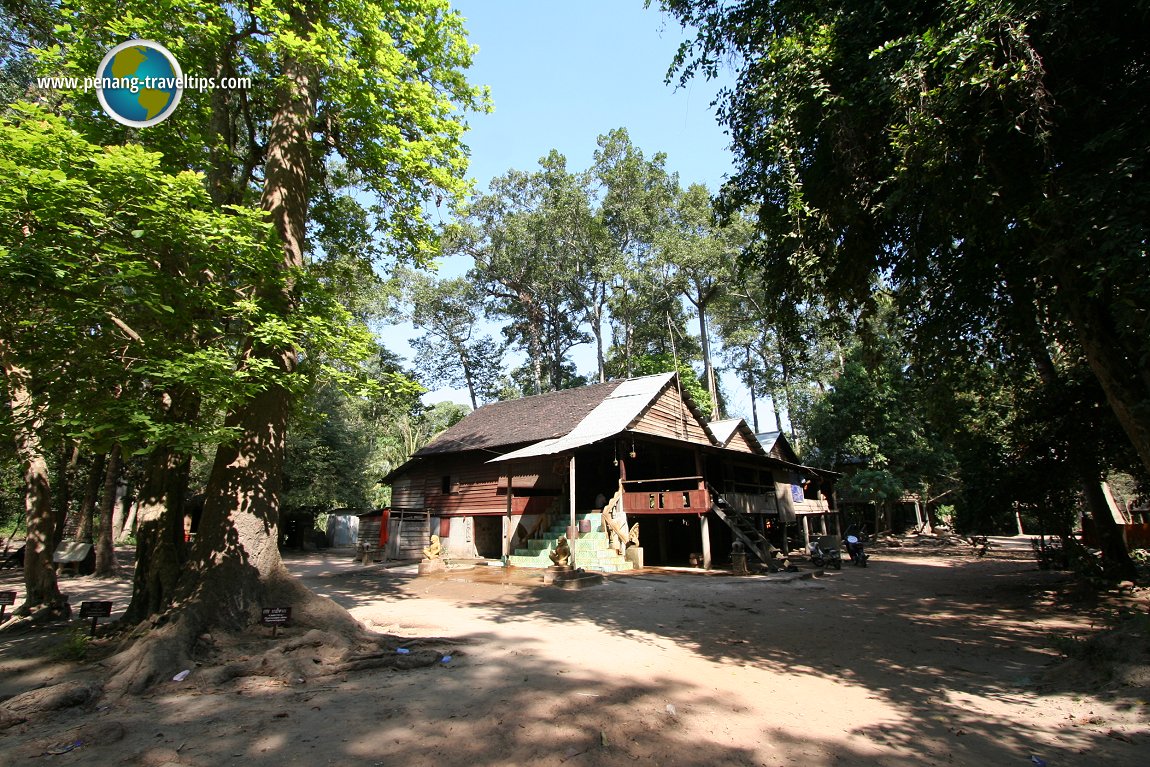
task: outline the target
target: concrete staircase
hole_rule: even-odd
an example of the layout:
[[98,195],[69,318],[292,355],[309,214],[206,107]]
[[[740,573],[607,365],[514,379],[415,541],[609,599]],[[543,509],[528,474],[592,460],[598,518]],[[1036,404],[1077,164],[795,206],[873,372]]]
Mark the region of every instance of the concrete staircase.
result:
[[[577,525],[584,520],[590,521],[591,532],[581,533],[577,539],[569,542],[573,566],[587,571],[604,572],[615,572],[633,569],[633,565],[609,547],[608,534],[601,529],[601,516],[599,512],[586,512],[576,514]],[[554,550],[557,539],[566,533],[568,517],[562,515],[548,531],[527,541],[527,548],[517,548],[509,559],[510,566],[529,568],[545,568],[553,565],[548,555]]]

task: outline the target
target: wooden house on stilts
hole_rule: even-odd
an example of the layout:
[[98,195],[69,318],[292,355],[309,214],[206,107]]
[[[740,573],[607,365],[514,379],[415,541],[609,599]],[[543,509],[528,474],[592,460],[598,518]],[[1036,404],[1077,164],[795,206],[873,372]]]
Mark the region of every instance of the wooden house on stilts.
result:
[[440,536],[447,557],[501,559],[512,566],[545,567],[551,563],[546,555],[560,533],[569,536],[575,565],[590,570],[628,569],[635,563],[610,550],[607,526],[638,523],[638,545],[646,565],[686,565],[696,562],[704,567],[729,561],[733,543],[740,541],[750,557],[769,558],[768,534],[797,516],[797,508],[833,519],[831,486],[837,475],[768,453],[741,419],[707,424],[673,373],[668,373],[586,386],[482,406],[438,437],[383,479],[392,487],[391,514],[397,518],[426,520],[421,529]]

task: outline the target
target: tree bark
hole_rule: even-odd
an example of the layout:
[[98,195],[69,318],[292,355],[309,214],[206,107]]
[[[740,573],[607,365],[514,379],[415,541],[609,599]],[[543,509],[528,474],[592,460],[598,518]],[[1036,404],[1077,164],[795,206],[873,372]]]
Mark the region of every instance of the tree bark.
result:
[[71,498],[71,492],[70,471],[75,468],[78,458],[78,448],[74,445],[64,447],[58,452],[56,471],[56,481],[54,486],[53,499],[55,503],[55,517],[54,524],[55,530],[52,543],[53,551],[57,548],[64,538]]
[[[1094,457],[1083,454],[1074,456],[1074,462],[1079,469],[1083,498],[1094,522],[1100,545],[1104,568],[1108,575],[1118,580],[1137,578],[1137,568],[1131,557],[1124,537],[1113,517],[1101,487],[1102,473]],[[1007,282],[1020,327],[1021,341],[1032,357],[1040,379],[1047,386],[1056,386],[1062,376],[1051,357],[1037,317],[1034,296],[1029,281]],[[1070,449],[1085,452],[1072,445]]]
[[[284,567],[278,551],[279,504],[285,448],[285,434],[291,403],[290,391],[275,383],[236,407],[224,421],[239,435],[234,443],[218,446],[205,495],[205,504],[193,555],[179,582],[164,623],[148,634],[149,642],[137,642],[114,660],[115,668],[108,689],[140,692],[175,668],[189,668],[196,639],[208,629],[241,630],[258,621],[263,606],[291,606],[293,624],[345,631],[359,630],[359,625],[344,609],[304,588]],[[285,272],[303,267],[310,164],[311,121],[316,107],[313,74],[290,56],[284,60],[283,86],[276,95],[276,107],[268,133],[263,204],[280,238]],[[268,347],[249,338],[240,362],[243,367],[258,361],[275,365],[279,382],[295,373],[297,355],[293,348]],[[287,316],[295,309],[290,284],[264,294]],[[295,17],[298,32],[308,29],[307,21]],[[146,613],[146,604],[133,609]]]
[[700,332],[701,348],[704,366],[704,376],[712,406],[710,421],[716,421],[722,418],[718,394],[716,377],[711,358],[709,335],[706,319],[706,301],[700,300],[696,305],[698,316]]
[[753,425],[753,430],[757,435],[759,432],[759,422],[757,404],[756,388],[752,366],[751,346],[745,346],[746,358],[746,383],[750,396]]
[[77,540],[88,543],[95,543],[93,534],[95,510],[103,483],[106,467],[106,454],[102,453],[92,457],[85,488],[85,493],[80,505],[77,533]]
[[1078,280],[1078,275],[1068,275],[1072,282],[1064,284],[1072,320],[1088,364],[1099,382],[1116,417],[1135,449],[1146,471],[1150,474],[1150,373],[1142,350],[1125,348],[1111,314],[1114,309],[1101,299],[1083,294],[1081,290],[1072,287]]
[[100,505],[99,522],[95,544],[95,568],[94,575],[98,577],[109,577],[115,575],[117,571],[114,547],[113,517],[118,498],[117,491],[122,464],[122,448],[117,442],[109,452],[104,480],[103,493]]
[[138,499],[129,505],[124,517],[123,524],[116,526],[115,542],[120,543],[128,540],[135,530],[137,522],[139,503]]
[[599,383],[606,383],[605,357],[602,322],[602,309],[600,306],[593,314],[592,328],[596,349],[596,356],[598,379]]
[[66,600],[60,593],[52,558],[52,543],[55,532],[55,522],[51,499],[51,486],[47,461],[43,452],[40,435],[44,427],[43,417],[34,404],[29,388],[30,373],[10,359],[5,342],[0,338],[0,364],[7,386],[10,411],[16,434],[16,450],[24,469],[26,536],[24,564],[25,602],[14,611],[15,615],[41,614],[47,616],[66,615],[69,610]]
[[[204,509],[189,574],[181,580],[176,600],[194,602],[186,612],[196,632],[205,625],[240,630],[258,619],[261,606],[302,602],[310,596],[285,570],[278,551],[279,504],[285,449],[285,436],[292,396],[283,385],[273,384],[234,410],[225,421],[240,435],[235,443],[218,447],[206,491]],[[302,268],[308,206],[310,125],[315,107],[313,74],[296,61],[285,61],[285,87],[277,95],[277,105],[268,136],[265,188],[262,203],[280,238],[285,272]],[[297,356],[294,348],[269,348],[249,340],[242,366],[257,360],[273,364],[281,381],[295,373]],[[270,295],[286,316],[295,310],[290,285],[280,295]],[[298,621],[307,621],[302,609]]]
[[134,624],[161,613],[170,607],[187,559],[183,533],[183,500],[186,490],[191,459],[176,454],[167,447],[159,447],[149,457],[145,482],[141,489],[137,512],[136,557],[132,599],[122,620]]
[[[121,476],[117,481],[113,506],[111,530],[113,543],[119,540],[123,535],[128,522],[129,513],[128,509],[129,503],[128,484]],[[123,462],[121,457],[121,470],[123,470]]]

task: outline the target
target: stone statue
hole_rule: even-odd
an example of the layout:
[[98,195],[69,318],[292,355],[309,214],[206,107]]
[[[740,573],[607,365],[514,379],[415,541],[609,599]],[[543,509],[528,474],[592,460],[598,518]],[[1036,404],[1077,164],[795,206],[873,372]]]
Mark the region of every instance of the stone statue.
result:
[[555,566],[570,566],[571,551],[565,535],[562,535],[558,538],[556,547],[554,551],[549,553],[549,557]]
[[439,535],[430,535],[430,545],[423,548],[423,554],[425,559],[431,561],[437,561],[442,559],[442,548]]
[[639,545],[639,523],[634,523],[629,532],[626,544],[627,547]]

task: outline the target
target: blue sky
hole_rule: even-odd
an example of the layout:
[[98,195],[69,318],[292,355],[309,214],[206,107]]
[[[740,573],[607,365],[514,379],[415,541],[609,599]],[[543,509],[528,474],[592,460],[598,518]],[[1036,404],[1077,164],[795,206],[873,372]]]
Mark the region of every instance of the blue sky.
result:
[[571,169],[588,168],[598,136],[618,127],[628,128],[633,142],[647,153],[667,152],[669,169],[679,172],[684,185],[701,181],[715,189],[731,168],[726,136],[716,123],[710,104],[719,86],[699,80],[680,90],[664,83],[666,71],[684,34],[678,25],[654,9],[645,9],[641,0],[600,0],[560,3],[501,0],[461,0],[454,5],[466,19],[471,41],[479,47],[471,80],[491,87],[495,110],[491,115],[474,117],[467,142],[472,151],[471,176],[482,185],[511,168],[529,170],[554,147],[567,156]]
[[[732,168],[727,137],[717,123],[711,104],[721,84],[697,80],[680,89],[664,83],[667,70],[684,35],[678,24],[654,9],[645,9],[642,0],[584,0],[560,3],[517,0],[458,0],[454,5],[465,18],[471,42],[479,47],[470,76],[471,82],[490,86],[494,113],[470,117],[471,129],[465,139],[471,151],[470,175],[483,190],[491,179],[513,169],[530,170],[553,148],[565,155],[571,170],[584,170],[590,165],[598,136],[623,126],[646,156],[666,152],[668,169],[679,174],[683,186],[700,181],[715,191]],[[724,376],[731,414],[749,418],[749,396],[732,378]],[[386,329],[384,337],[393,351],[410,355],[410,328]],[[589,345],[575,349],[573,358],[582,374],[594,371],[594,351]],[[425,396],[427,403],[448,399],[466,404],[466,392],[441,390]],[[466,263],[444,263],[440,273],[452,275],[467,269]]]

